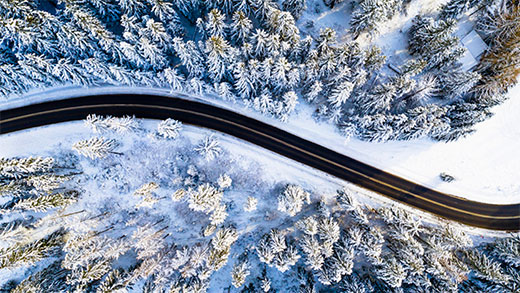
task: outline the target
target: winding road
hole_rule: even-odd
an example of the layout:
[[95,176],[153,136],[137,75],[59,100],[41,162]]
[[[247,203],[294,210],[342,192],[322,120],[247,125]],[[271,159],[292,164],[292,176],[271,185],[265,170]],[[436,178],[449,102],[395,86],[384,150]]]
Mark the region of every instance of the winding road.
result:
[[84,119],[88,114],[111,115],[134,115],[139,118],[161,119],[174,118],[184,123],[216,130],[247,141],[284,156],[400,202],[447,219],[473,226],[495,230],[512,231],[520,231],[520,204],[497,205],[472,201],[459,197],[439,192],[378,169],[262,122],[231,111],[207,104],[190,100],[150,94],[118,94],[98,94],[41,103],[0,111],[0,134],[4,134],[30,128],[62,122]]

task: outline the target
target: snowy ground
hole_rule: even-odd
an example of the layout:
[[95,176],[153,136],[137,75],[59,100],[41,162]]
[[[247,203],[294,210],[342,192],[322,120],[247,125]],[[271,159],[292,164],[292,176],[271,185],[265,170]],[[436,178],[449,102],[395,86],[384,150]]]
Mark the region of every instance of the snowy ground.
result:
[[[258,170],[254,176],[259,176],[257,179],[265,184],[266,188],[284,182],[297,184],[309,190],[316,190],[318,195],[328,198],[333,195],[335,191],[347,185],[356,190],[359,196],[358,201],[374,208],[382,205],[395,204],[395,201],[352,185],[344,181],[307,166],[291,160],[247,142],[235,138],[231,136],[194,126],[184,125],[181,135],[191,143],[196,145],[205,135],[214,134],[228,153],[232,154],[230,163],[245,170]],[[327,138],[326,145],[339,151],[346,151],[357,157],[362,157],[376,165],[396,163],[396,167],[386,169],[409,178],[424,179],[428,177],[417,177],[418,172],[414,173],[410,167],[420,169],[420,164],[427,165],[427,160],[435,161],[435,156],[421,151],[428,148],[428,144],[432,145],[431,149],[435,149],[436,143],[427,141],[417,142],[415,146],[406,146],[405,142],[397,143],[373,144],[352,140],[346,146],[340,143],[336,143],[340,138],[339,134],[333,133],[333,127],[323,132],[323,127],[311,120],[307,121],[302,119],[295,121],[300,125],[305,125],[313,127],[305,129],[279,123],[292,131],[315,141],[320,141],[320,138]],[[61,149],[69,150],[74,142],[92,137],[92,131],[84,126],[82,121],[75,121],[31,129],[0,136],[0,157],[45,156],[56,152]],[[503,233],[484,230],[466,226],[464,230],[475,235],[475,243],[482,239],[479,235],[499,236]],[[403,205],[398,205],[411,212],[419,215],[429,223],[438,223],[439,219],[431,215]],[[412,165],[398,164],[401,160],[406,160],[406,151],[412,152],[423,161],[417,162],[408,158]],[[152,130],[157,125],[157,120],[142,120],[144,129]],[[448,183],[441,184],[439,179],[439,184],[433,187],[448,186]],[[350,146],[365,150],[359,153]],[[387,156],[392,148],[396,155]],[[123,140],[128,144],[132,137],[127,137]],[[438,176],[433,170],[432,177],[437,180]],[[320,127],[320,132],[311,131]],[[450,183],[455,186],[460,180]],[[510,180],[514,182],[512,174]],[[509,150],[514,151],[513,147]]]

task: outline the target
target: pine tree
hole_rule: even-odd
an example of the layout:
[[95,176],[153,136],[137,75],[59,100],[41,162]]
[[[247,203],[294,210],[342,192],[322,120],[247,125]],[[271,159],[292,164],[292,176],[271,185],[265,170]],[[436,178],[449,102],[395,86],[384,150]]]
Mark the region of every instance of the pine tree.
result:
[[297,185],[287,185],[282,193],[278,196],[278,209],[282,212],[287,212],[291,216],[295,216],[299,212],[300,212],[305,202],[310,203],[310,194]]
[[24,265],[28,265],[30,266],[39,261],[47,257],[54,255],[63,241],[63,231],[59,230],[43,238],[27,244],[21,244],[12,246],[5,248],[0,248],[0,269],[7,268],[15,268]]
[[502,239],[498,239],[491,245],[492,253],[495,256],[499,259],[512,266],[520,267],[520,237],[516,236],[510,236]]
[[176,139],[179,135],[179,134],[182,129],[182,123],[179,121],[169,118],[167,119],[162,121],[158,124],[157,129],[157,134],[167,139]]
[[352,27],[352,31],[357,35],[363,31],[367,31],[372,33],[376,33],[380,23],[389,19],[397,12],[399,3],[398,1],[390,0],[364,0],[360,2],[359,7],[354,11],[354,12],[350,23]]
[[238,239],[238,235],[236,230],[232,228],[223,228],[225,229],[220,229],[216,232],[214,237],[212,239],[211,243],[214,249],[218,250],[219,251],[225,251],[229,249],[234,242]]
[[480,278],[491,282],[502,283],[506,283],[509,281],[510,277],[504,273],[500,266],[500,264],[492,260],[484,254],[476,250],[465,250],[465,257],[467,262],[473,270],[476,276]]
[[227,26],[226,25],[224,21],[225,20],[225,16],[217,9],[212,9],[208,14],[206,18],[207,19],[206,26],[206,30],[208,33],[208,35],[224,37],[225,35],[225,30]]
[[312,102],[319,96],[323,89],[323,85],[321,81],[317,80],[315,82],[311,84],[304,95],[307,101]]
[[138,126],[137,122],[134,117],[126,116],[120,118],[116,117],[108,116],[105,117],[94,114],[89,114],[86,118],[84,122],[87,127],[91,128],[94,133],[100,133],[107,132],[108,130],[117,132],[118,133],[122,133],[135,130]]
[[106,139],[102,137],[93,137],[93,138],[85,140],[80,141],[74,144],[72,147],[75,150],[81,155],[85,156],[91,159],[102,158],[106,157],[109,154],[120,154],[113,151],[119,144],[113,139]]
[[314,217],[310,216],[301,220],[296,223],[296,226],[306,234],[309,235],[316,235],[318,232],[318,223]]
[[255,15],[261,20],[265,20],[267,17],[271,12],[273,10],[277,8],[277,4],[272,0],[251,0],[251,3],[252,9]]
[[258,201],[257,199],[251,196],[249,196],[245,205],[244,206],[244,210],[247,212],[251,212],[256,210],[257,209],[257,205]]
[[321,219],[318,223],[318,236],[319,234],[321,240],[328,243],[333,244],[337,242],[339,240],[340,236],[340,228],[337,222],[335,221],[331,218],[323,218],[325,219]]
[[241,44],[245,42],[249,39],[250,32],[253,26],[251,21],[246,15],[243,11],[236,11],[233,15],[232,19],[231,30],[231,35],[236,44]]
[[306,0],[285,0],[282,2],[282,6],[284,10],[288,11],[293,15],[294,19],[296,19],[300,18],[303,12],[307,9],[306,4]]
[[376,272],[378,278],[384,281],[389,286],[393,288],[399,288],[406,277],[406,272],[400,263],[393,257],[387,257]]
[[27,158],[22,158],[18,159],[14,158],[10,159],[4,158],[0,158],[0,176],[7,178],[12,178],[16,179],[24,177],[31,174],[37,174],[43,172],[49,171],[54,165],[54,159],[51,157],[41,158],[43,157],[29,157]]
[[418,16],[412,20],[413,24],[409,32],[409,49],[412,54],[419,56],[428,62],[427,68],[431,69],[435,68],[439,69],[446,68],[456,65],[459,59],[465,52],[464,48],[460,46],[458,38],[452,35],[456,29],[457,22],[453,19],[433,21],[433,18]]
[[232,179],[226,174],[221,174],[218,179],[217,182],[218,185],[222,190],[227,188],[231,187],[232,183]]
[[267,48],[269,40],[269,34],[262,29],[256,29],[252,36],[252,40],[253,50],[255,52],[254,56],[259,57],[264,57],[267,52]]
[[376,86],[368,93],[366,93],[358,98],[358,102],[360,109],[363,114],[374,114],[389,111],[391,106],[391,100],[395,97],[397,88],[393,84],[389,83],[381,84]]
[[439,76],[439,84],[442,84],[441,91],[440,90],[441,97],[450,100],[461,98],[473,88],[477,84],[481,77],[479,73],[473,72],[466,72],[458,70],[456,71],[447,72]]
[[227,218],[228,214],[226,211],[226,206],[221,204],[222,205],[218,205],[213,211],[210,217],[211,224],[216,226],[222,224],[225,220]]
[[233,267],[231,274],[232,278],[232,283],[235,288],[238,288],[242,286],[245,282],[248,275],[250,274],[249,265],[246,261],[240,261],[242,262],[237,262]]
[[189,198],[188,200],[190,208],[196,211],[201,211],[207,213],[209,213],[219,207],[223,196],[223,193],[208,183],[197,186],[197,190],[193,190],[189,192]]
[[500,96],[504,94],[507,90],[517,84],[518,77],[520,74],[520,66],[518,61],[520,58],[520,50],[518,50],[520,37],[517,32],[520,28],[519,22],[520,16],[520,9],[516,3],[499,9],[490,9],[486,16],[478,23],[478,27],[481,32],[485,33],[490,43],[491,47],[482,57],[477,69],[482,76],[482,80],[475,88],[475,100],[482,102],[491,101],[496,103],[500,103]]
[[19,201],[14,205],[13,209],[36,211],[36,212],[42,212],[54,208],[67,206],[77,201],[75,199],[62,193],[48,193],[50,194],[43,195],[33,198],[29,198],[23,199]]
[[223,151],[218,140],[212,135],[208,136],[206,136],[199,144],[195,149],[198,153],[204,157],[207,161],[210,161],[214,159],[219,156],[222,152]]
[[311,270],[320,270],[322,267],[325,260],[322,254],[321,246],[318,240],[312,236],[306,234],[303,238],[300,244],[306,258],[305,263]]
[[285,11],[281,11],[277,9],[274,9],[268,14],[267,25],[270,29],[273,35],[277,35],[280,37],[280,41],[286,41],[293,45],[297,45],[300,39],[299,33],[300,34],[298,27],[296,26],[294,17],[290,13]]
[[205,52],[207,55],[207,69],[210,77],[214,82],[218,82],[222,80],[224,76],[227,71],[231,57],[231,46],[220,36],[214,35],[206,40],[205,47]]
[[480,0],[451,0],[443,6],[441,12],[440,16],[444,19],[454,18],[458,18],[461,14],[465,12],[472,7],[473,7],[481,2]]
[[253,82],[250,76],[245,63],[240,62],[235,65],[233,70],[233,74],[235,81],[234,86],[237,92],[244,98],[249,98],[254,90]]
[[354,84],[348,81],[343,81],[345,82],[342,82],[332,89],[332,93],[328,100],[334,107],[341,107],[349,98],[354,88]]

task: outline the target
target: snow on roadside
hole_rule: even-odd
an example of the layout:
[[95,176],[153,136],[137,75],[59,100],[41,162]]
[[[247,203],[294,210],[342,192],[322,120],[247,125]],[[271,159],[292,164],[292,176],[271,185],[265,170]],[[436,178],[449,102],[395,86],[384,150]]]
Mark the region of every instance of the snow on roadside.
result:
[[[511,98],[503,104],[494,108],[495,116],[478,125],[476,133],[455,142],[437,142],[426,139],[410,141],[397,141],[382,143],[364,142],[354,138],[347,143],[335,127],[328,123],[316,121],[312,118],[313,108],[302,102],[298,105],[296,114],[291,117],[289,123],[284,123],[236,104],[228,103],[211,96],[200,98],[185,96],[191,99],[200,100],[238,112],[273,125],[309,140],[384,170],[444,192],[478,201],[496,203],[520,203],[520,184],[516,176],[520,171],[520,158],[517,151],[520,146],[520,131],[514,127],[519,123],[517,114],[520,109],[520,100],[515,98],[520,95],[520,86],[516,86],[509,94]],[[4,109],[42,100],[50,100],[100,92],[123,93],[121,92],[168,94],[165,89],[127,88],[110,87],[93,89],[66,89],[65,93],[52,91],[38,95],[28,101],[23,99],[15,100],[0,107]],[[448,183],[441,181],[438,175],[443,171],[457,178],[454,182]],[[13,143],[30,152],[35,143],[31,140],[25,142]],[[43,135],[42,140],[59,141],[59,136],[49,133]],[[5,141],[1,141],[2,154],[6,151]]]
[[[308,190],[312,190],[315,199],[323,198],[329,201],[336,191],[346,185],[356,192],[358,201],[374,208],[384,205],[396,204],[393,200],[355,186],[325,173],[279,155],[250,143],[240,140],[228,135],[193,126],[184,125],[181,136],[187,139],[193,144],[197,144],[204,136],[212,134],[219,139],[221,145],[231,155],[232,163],[245,170],[258,170],[256,180],[268,186],[263,186],[258,191],[270,189],[274,186],[281,183],[292,183],[300,185]],[[74,121],[30,129],[0,136],[0,157],[31,156],[45,156],[56,152],[61,149],[68,150],[75,141],[92,137],[93,133],[79,121]],[[484,241],[489,237],[504,236],[503,232],[490,231],[466,226],[461,227],[477,241]],[[424,220],[426,225],[432,225],[445,222],[434,216],[405,205],[397,204],[399,206],[414,214],[418,215]],[[148,132],[155,128],[158,122],[157,120],[139,119],[141,126]],[[251,193],[264,199],[264,203],[273,200],[264,198],[269,195],[256,194],[252,185]],[[131,145],[130,136],[121,138],[124,145]]]

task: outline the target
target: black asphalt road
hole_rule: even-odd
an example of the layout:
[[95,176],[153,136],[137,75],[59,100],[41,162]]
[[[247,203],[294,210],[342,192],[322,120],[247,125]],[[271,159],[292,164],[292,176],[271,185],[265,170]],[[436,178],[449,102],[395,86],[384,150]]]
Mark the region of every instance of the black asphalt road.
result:
[[476,202],[436,191],[383,171],[259,121],[225,109],[194,101],[157,95],[125,94],[105,94],[103,95],[93,95],[48,102],[0,111],[0,133],[4,134],[29,128],[62,122],[84,119],[88,114],[111,115],[117,116],[126,115],[134,115],[139,118],[163,119],[174,118],[184,123],[212,129],[240,138],[289,158],[403,203],[441,217],[473,226],[495,230],[516,231],[520,230],[520,204],[499,205]]

